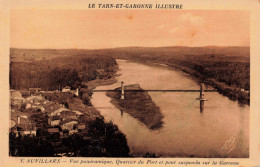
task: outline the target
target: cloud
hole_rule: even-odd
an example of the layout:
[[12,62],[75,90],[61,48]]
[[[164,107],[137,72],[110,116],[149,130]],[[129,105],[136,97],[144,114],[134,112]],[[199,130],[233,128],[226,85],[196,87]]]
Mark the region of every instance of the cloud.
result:
[[165,24],[161,24],[163,25],[159,25],[155,28],[158,30],[164,29],[166,27]]
[[190,13],[184,13],[186,14],[182,14],[178,19],[177,17],[177,25],[168,31],[177,39],[187,41],[187,44],[192,44],[194,40],[195,40],[200,37],[204,32],[205,34],[205,21],[202,17],[194,15]]
[[177,33],[179,30],[179,28],[177,27],[174,28],[169,31],[172,33]]
[[195,16],[190,13],[188,13],[181,15],[177,20],[177,26],[170,30],[171,33],[182,33],[180,32],[187,33],[191,33],[198,32],[204,30],[205,26],[205,20],[199,16]]
[[193,26],[200,27],[205,25],[205,20],[202,18],[198,16],[195,16],[190,13],[186,13],[186,14],[181,15],[179,19],[178,20],[180,24],[187,24],[191,26]]

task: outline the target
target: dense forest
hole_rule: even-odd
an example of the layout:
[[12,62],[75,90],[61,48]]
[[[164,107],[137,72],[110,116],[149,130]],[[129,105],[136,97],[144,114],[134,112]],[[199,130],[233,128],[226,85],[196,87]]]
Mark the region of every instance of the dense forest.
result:
[[32,88],[40,88],[44,90],[57,90],[62,87],[69,86],[74,89],[81,85],[82,82],[90,81],[96,79],[107,79],[111,78],[114,74],[113,70],[115,69],[116,63],[115,59],[107,56],[95,55],[90,56],[82,55],[74,55],[72,56],[58,57],[50,59],[35,61],[29,61],[13,62],[11,59],[10,68],[10,85],[11,89],[19,89],[17,90]]

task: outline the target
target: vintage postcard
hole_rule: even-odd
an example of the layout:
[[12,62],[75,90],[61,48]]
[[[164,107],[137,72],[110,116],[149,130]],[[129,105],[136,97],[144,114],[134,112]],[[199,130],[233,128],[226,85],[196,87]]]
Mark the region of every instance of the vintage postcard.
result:
[[138,0],[134,1],[118,0],[81,0],[77,1],[67,0],[11,0],[0,0],[1,10],[0,18],[1,48],[1,88],[1,157],[0,166],[80,166],[84,167],[103,166],[206,166],[260,166],[260,138],[259,86],[260,2],[256,0],[240,1],[212,1],[208,2],[194,1],[169,1]]

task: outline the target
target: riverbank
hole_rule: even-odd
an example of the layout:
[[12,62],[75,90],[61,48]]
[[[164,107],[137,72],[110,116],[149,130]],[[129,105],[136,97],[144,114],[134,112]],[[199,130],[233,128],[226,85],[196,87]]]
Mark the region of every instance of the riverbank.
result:
[[110,78],[108,79],[97,79],[82,83],[80,88],[79,91],[79,95],[80,97],[83,101],[85,105],[92,106],[91,100],[92,94],[92,92],[96,87],[101,86],[110,85],[116,83],[117,80],[114,78],[117,76],[116,74],[118,70],[118,65],[115,65],[112,69],[110,73]]
[[[156,106],[156,105],[152,100],[148,93],[143,90],[138,84],[134,84],[132,85],[128,85],[124,86],[125,92],[125,99],[120,99],[121,95],[120,90],[122,88],[116,88],[114,92],[107,92],[107,97],[108,95],[111,99],[111,103],[113,104],[119,109],[123,112],[126,112],[146,125],[149,129],[153,129],[153,130],[162,128],[163,124],[163,120],[162,122],[163,116],[161,112],[160,113],[160,108]],[[130,90],[135,90],[133,91],[128,91]]]
[[238,87],[233,85],[231,86],[227,85],[226,83],[217,81],[217,80],[212,78],[208,78],[196,71],[188,67],[177,64],[172,63],[163,61],[155,60],[130,60],[139,63],[165,68],[179,70],[188,74],[195,80],[199,83],[203,82],[204,83],[214,88],[221,94],[227,97],[231,100],[236,101],[238,101],[239,104],[243,105],[245,104],[250,105],[250,92]]
[[216,89],[219,93],[227,97],[231,100],[236,101],[238,101],[239,104],[245,104],[250,105],[250,95],[249,91],[245,91],[244,89],[236,87],[237,86],[230,86],[224,83],[225,82],[220,82],[215,79],[211,78],[208,78],[196,71],[184,66],[172,64],[167,64],[168,66],[173,67],[182,71],[194,77],[200,82],[202,82],[206,84],[207,85],[211,86]]

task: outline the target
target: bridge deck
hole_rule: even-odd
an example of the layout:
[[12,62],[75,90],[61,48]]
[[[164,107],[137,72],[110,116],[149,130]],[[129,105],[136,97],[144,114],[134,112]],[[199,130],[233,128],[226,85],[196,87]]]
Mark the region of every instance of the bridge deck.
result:
[[[146,90],[123,90],[126,92],[199,92],[202,90],[153,90],[150,89]],[[114,92],[118,91],[116,92],[121,92],[121,88],[120,90],[91,90],[94,92]],[[204,92],[219,92],[216,90],[204,90]]]

